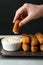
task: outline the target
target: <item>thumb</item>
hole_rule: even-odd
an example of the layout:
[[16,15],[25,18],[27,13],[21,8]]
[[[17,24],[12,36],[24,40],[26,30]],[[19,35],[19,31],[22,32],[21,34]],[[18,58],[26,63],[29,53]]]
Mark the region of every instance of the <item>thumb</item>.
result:
[[30,17],[31,16],[28,16],[22,20],[19,24],[20,27],[27,23],[31,20]]

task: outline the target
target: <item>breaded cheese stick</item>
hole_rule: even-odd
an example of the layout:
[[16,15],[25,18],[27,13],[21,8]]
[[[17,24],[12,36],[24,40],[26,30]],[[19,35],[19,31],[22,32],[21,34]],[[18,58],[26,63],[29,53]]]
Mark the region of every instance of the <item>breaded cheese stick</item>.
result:
[[16,34],[18,34],[20,29],[19,24],[20,20],[16,20],[16,22],[14,24],[13,28],[13,32]]

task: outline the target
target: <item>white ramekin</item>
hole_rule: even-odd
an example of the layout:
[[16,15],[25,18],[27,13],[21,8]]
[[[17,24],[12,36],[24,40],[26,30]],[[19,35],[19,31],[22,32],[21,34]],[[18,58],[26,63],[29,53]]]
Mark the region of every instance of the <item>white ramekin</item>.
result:
[[[19,50],[21,46],[21,42],[22,42],[20,37],[6,37],[1,40],[1,41],[3,49],[7,51],[14,51]],[[16,38],[16,42],[15,40]],[[12,40],[12,38],[13,38],[13,39]]]

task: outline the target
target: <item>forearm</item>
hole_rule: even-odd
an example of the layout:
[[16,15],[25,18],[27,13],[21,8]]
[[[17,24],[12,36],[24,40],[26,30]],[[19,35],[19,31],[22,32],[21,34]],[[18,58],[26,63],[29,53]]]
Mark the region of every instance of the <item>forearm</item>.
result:
[[43,17],[43,5],[40,5],[40,9],[41,17]]

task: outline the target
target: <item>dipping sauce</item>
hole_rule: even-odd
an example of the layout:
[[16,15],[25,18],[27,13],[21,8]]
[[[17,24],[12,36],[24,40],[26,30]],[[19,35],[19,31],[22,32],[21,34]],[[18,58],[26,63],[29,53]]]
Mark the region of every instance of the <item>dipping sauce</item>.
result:
[[22,40],[21,38],[16,36],[17,37],[6,37],[1,40],[2,46],[4,50],[9,51],[15,51],[20,49]]

